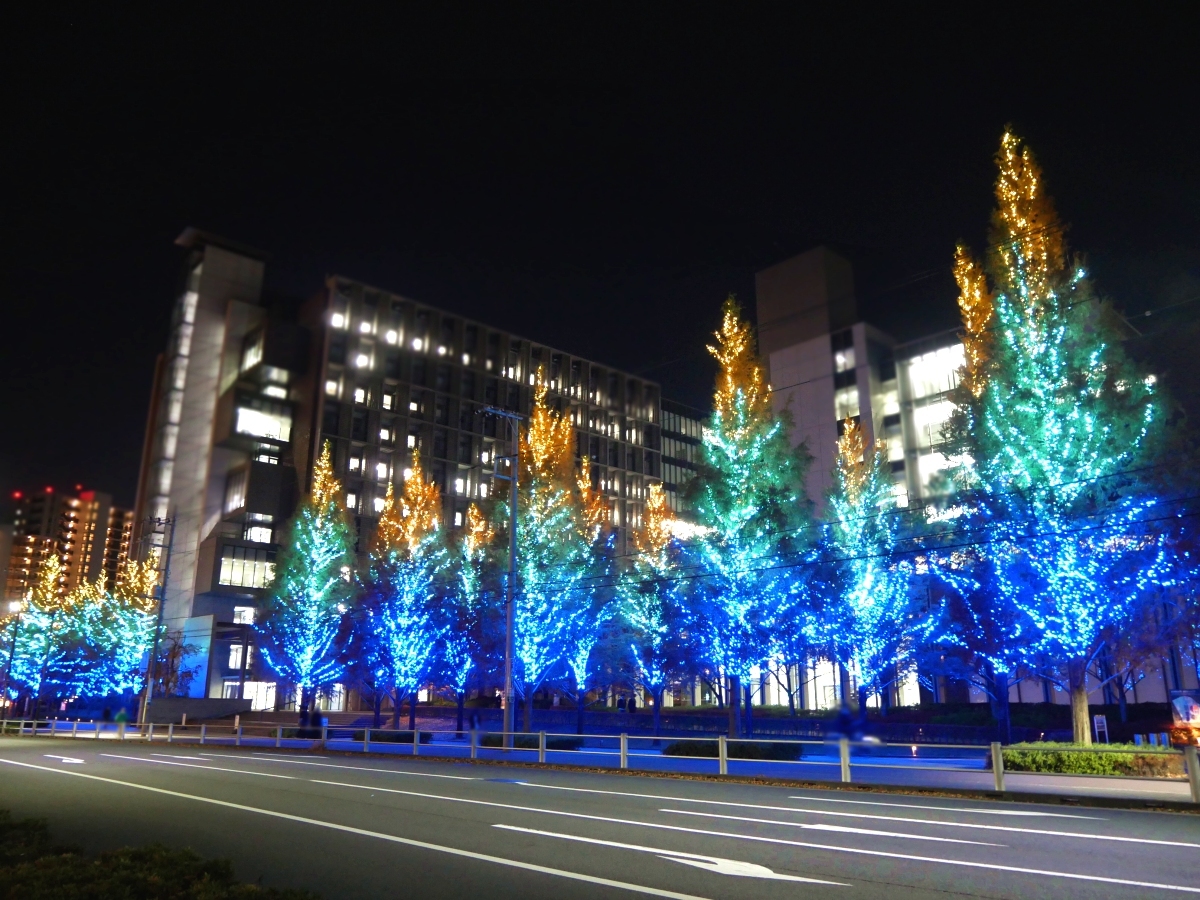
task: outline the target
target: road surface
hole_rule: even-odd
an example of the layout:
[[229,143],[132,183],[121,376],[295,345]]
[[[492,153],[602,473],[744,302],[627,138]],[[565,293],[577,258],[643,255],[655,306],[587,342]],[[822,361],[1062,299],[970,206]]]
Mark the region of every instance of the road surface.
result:
[[95,850],[156,841],[233,859],[239,878],[279,887],[305,887],[328,898],[592,898],[880,898],[1137,898],[1200,895],[1200,816],[950,800],[475,765],[442,761],[366,758],[244,749],[0,738],[0,809],[49,818],[56,837]]

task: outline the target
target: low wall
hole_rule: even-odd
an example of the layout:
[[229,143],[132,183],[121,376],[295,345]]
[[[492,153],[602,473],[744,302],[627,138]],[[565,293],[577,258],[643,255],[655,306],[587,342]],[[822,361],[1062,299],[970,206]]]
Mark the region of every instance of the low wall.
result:
[[147,722],[158,724],[180,723],[185,713],[190,723],[217,719],[230,718],[235,715],[249,713],[252,706],[252,700],[245,700],[214,698],[187,698],[166,697],[153,699],[146,717]]

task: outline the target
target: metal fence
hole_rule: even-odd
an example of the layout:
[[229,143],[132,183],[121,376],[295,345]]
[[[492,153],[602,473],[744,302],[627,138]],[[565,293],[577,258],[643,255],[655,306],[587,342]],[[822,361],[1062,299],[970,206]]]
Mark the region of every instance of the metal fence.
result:
[[[459,739],[436,740],[434,732],[346,726],[301,727],[264,724],[149,724],[140,726],[96,721],[0,720],[0,736],[8,736],[194,744],[221,746],[317,750],[493,760],[514,759],[566,765],[717,775],[739,774],[787,776],[799,767],[817,767],[817,771],[830,770],[830,778],[814,778],[806,771],[805,780],[852,782],[854,770],[897,770],[990,774],[995,792],[1006,791],[1005,747],[999,744],[886,743],[871,741],[760,738],[731,740],[724,735],[700,737],[557,733],[543,731],[511,734],[506,741],[498,731],[470,730]],[[1180,767],[1189,784],[1191,803],[1200,804],[1200,759],[1195,745],[1181,749],[1115,748],[1108,745],[1089,748],[1050,748],[1047,752],[1062,754],[1127,754]],[[1092,774],[1073,772],[1042,772],[1023,770],[1020,775],[1149,781],[1180,780],[1166,775]],[[921,760],[940,759],[949,751],[963,761],[958,765],[928,764]],[[664,743],[674,752],[663,753]],[[1023,751],[1007,747],[1009,754]]]

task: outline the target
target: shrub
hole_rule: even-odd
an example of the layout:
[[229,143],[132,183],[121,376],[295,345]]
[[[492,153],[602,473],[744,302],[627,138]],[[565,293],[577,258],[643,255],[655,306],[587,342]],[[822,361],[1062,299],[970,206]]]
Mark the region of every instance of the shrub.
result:
[[[1083,744],[1069,743],[1033,742],[1014,744],[1003,749],[1004,766],[1007,771],[1017,771],[1098,775],[1123,775],[1149,777],[1164,777],[1183,775],[1182,759],[1165,748],[1158,748],[1125,744],[1101,745],[1114,750],[1138,749],[1136,753],[1108,752],[1103,749],[1095,749],[1091,752],[1063,752],[1083,748]],[[990,753],[987,764],[991,766]]]
[[[381,743],[411,744],[413,740],[413,732],[376,731],[372,729],[370,737],[370,744]],[[420,731],[420,744],[428,744],[432,739],[432,732]],[[355,741],[362,741],[366,732],[360,731],[355,734]]]
[[53,845],[45,823],[39,820],[12,821],[7,811],[0,811],[0,881],[7,897],[40,898],[142,898],[152,900],[316,900],[316,895],[307,892],[275,889],[235,882],[229,860],[204,860],[193,852],[154,845],[143,848],[123,848],[88,859],[75,848]]
[[[764,743],[744,741],[729,741],[727,745],[727,754],[730,759],[794,761],[801,757],[802,744]],[[719,756],[719,741],[678,741],[667,744],[663,750],[663,755],[690,757],[715,758]]]
[[[584,742],[582,738],[548,737],[546,744],[547,750],[566,751],[572,751],[582,749]],[[534,735],[513,735],[513,748],[534,750],[538,749],[538,737]],[[503,734],[489,733],[483,736],[480,741],[480,746],[489,747],[501,747],[503,743]]]

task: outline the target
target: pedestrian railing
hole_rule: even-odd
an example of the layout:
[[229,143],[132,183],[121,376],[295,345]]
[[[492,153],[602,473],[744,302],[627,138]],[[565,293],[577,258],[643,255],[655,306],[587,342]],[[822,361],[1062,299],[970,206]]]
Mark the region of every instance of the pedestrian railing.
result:
[[[0,736],[41,737],[297,749],[330,749],[339,751],[475,759],[516,759],[564,765],[710,774],[796,774],[802,767],[805,780],[852,782],[855,770],[901,770],[926,772],[991,773],[995,792],[1007,791],[1006,748],[999,744],[888,744],[870,740],[697,737],[526,732],[508,734],[477,729],[458,732],[448,739],[428,731],[347,726],[286,726],[257,723],[146,724],[141,726],[107,722],[50,720],[0,720]],[[1103,747],[1053,747],[1042,751],[1053,754],[1123,754],[1153,760],[1163,771],[1154,775],[1100,774],[1076,771],[1019,771],[1025,776],[1188,782],[1192,802],[1200,805],[1200,763],[1196,745],[1178,749]],[[813,773],[837,767],[837,776],[813,778]],[[947,751],[962,763],[947,766]],[[1030,751],[1007,749],[1009,755]]]

